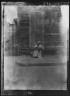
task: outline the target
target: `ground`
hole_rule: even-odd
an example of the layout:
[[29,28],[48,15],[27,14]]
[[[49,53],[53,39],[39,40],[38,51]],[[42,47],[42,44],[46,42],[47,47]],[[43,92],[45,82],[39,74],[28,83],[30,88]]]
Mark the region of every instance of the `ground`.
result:
[[[40,59],[36,58],[33,58],[25,56],[5,56],[4,59],[4,89],[7,90],[28,90],[26,89],[33,90],[66,90],[67,86],[66,87],[67,83],[67,67],[66,63],[62,62],[64,63],[61,63],[61,56],[60,58],[56,56],[47,56]],[[31,64],[30,66],[28,65]]]

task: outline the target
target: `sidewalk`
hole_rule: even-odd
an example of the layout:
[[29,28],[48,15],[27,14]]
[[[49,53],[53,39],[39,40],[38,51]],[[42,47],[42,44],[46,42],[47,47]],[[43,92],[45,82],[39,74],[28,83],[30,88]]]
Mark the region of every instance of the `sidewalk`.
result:
[[16,64],[25,65],[32,66],[36,65],[34,66],[38,65],[36,66],[40,65],[41,66],[45,66],[48,65],[46,66],[58,65],[62,65],[66,64],[66,57],[65,56],[61,57],[55,56],[48,56],[40,58],[34,58],[26,56],[27,57],[23,56],[18,56],[16,59],[14,56],[16,63]]
[[[51,63],[54,62],[55,62],[59,60],[57,57],[58,56],[48,56],[41,59],[22,56],[7,56],[9,57],[4,57],[4,89],[7,90],[27,90],[27,89],[31,90],[29,89],[34,90],[53,90],[51,89],[58,90],[66,90],[66,86],[67,74],[66,76],[67,72],[67,66],[63,64]],[[52,65],[57,65],[55,66]],[[18,64],[20,65],[17,65]],[[42,66],[39,66],[40,65]]]

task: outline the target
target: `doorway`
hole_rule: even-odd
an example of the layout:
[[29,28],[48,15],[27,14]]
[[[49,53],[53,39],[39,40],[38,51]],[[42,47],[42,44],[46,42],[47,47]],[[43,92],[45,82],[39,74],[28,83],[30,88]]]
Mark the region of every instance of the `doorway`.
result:
[[43,42],[44,36],[43,38],[44,34],[43,31],[44,33],[43,24],[43,17],[42,13],[38,12],[33,12],[35,13],[31,14],[30,19],[30,48],[33,48],[34,46],[37,42],[38,41],[40,41],[43,46],[44,44],[44,40]]

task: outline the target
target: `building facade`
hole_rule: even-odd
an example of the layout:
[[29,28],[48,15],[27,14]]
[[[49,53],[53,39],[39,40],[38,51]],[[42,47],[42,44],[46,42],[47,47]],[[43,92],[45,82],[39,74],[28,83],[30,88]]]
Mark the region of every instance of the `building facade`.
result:
[[19,50],[24,49],[32,49],[37,42],[37,41],[41,41],[41,42],[45,49],[51,50],[52,49],[56,50],[60,48],[61,46],[62,48],[62,44],[61,39],[59,26],[61,15],[61,10],[59,6],[53,6],[49,7],[43,6],[38,7],[36,6],[32,7],[34,6],[25,6],[23,7],[18,7],[17,10],[18,14],[17,18],[18,16],[17,21],[17,32],[16,37],[17,43],[18,43],[20,47]]

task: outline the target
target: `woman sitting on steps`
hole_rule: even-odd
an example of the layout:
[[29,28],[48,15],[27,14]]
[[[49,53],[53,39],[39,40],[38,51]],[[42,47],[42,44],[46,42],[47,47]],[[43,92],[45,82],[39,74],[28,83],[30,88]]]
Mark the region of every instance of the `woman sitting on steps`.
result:
[[36,58],[41,58],[42,56],[42,52],[44,49],[44,47],[42,46],[40,41],[38,41],[36,45],[34,47],[33,57]]

